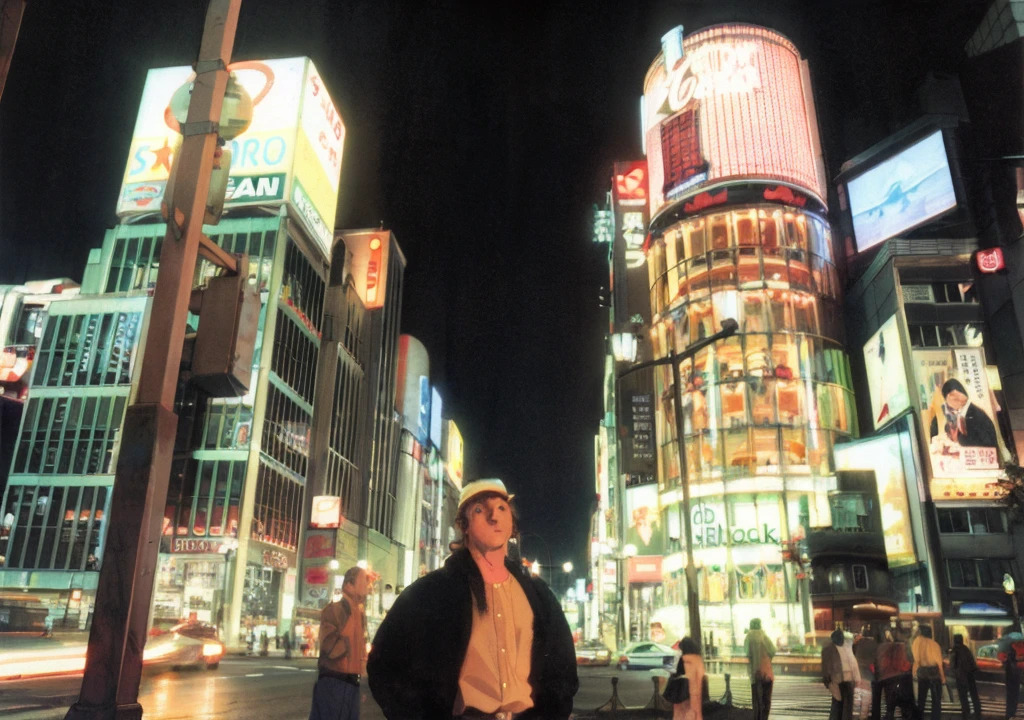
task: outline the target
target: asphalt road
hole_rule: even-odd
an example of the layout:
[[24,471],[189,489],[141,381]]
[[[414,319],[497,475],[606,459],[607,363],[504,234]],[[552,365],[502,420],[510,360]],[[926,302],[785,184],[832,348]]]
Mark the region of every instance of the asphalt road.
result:
[[[241,720],[298,720],[308,717],[312,689],[315,679],[315,661],[248,658],[226,658],[217,670],[147,673],[139,696],[146,720],[204,720],[216,718],[237,718]],[[61,720],[78,693],[81,677],[60,677],[0,683],[0,716],[7,720]],[[575,699],[575,714],[587,716],[611,697],[611,677],[619,676],[618,697],[629,707],[643,706],[651,697],[653,690],[650,673],[641,671],[621,672],[613,668],[580,668],[581,688]],[[829,704],[828,695],[820,684],[811,678],[778,678],[772,710],[772,718],[827,718]],[[983,684],[981,688],[986,716],[1001,716],[1002,686]],[[749,706],[750,691],[745,678],[739,678],[732,687],[737,705]],[[383,717],[365,688],[360,718],[372,720]],[[711,693],[714,698],[720,697],[725,688],[722,676],[712,676]],[[947,700],[944,704],[947,718],[960,709]]]

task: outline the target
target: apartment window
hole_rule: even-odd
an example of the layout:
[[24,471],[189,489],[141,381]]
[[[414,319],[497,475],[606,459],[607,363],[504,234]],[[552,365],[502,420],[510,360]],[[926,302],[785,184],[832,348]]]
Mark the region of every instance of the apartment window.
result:
[[926,284],[903,284],[903,294],[905,302],[915,302],[932,304],[961,303],[979,303],[973,283],[969,282],[942,282]]
[[980,535],[1006,532],[1006,515],[1000,510],[992,508],[979,508],[969,509],[958,508],[954,509],[938,509],[938,518],[940,534],[969,534]]
[[1002,588],[1002,581],[1005,574],[1014,575],[1011,561],[1003,559],[946,559],[946,565],[950,587],[959,588]]

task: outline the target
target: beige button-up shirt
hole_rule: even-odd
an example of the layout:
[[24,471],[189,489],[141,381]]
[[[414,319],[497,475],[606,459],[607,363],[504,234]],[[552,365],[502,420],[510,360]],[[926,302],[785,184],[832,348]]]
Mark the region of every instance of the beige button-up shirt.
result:
[[533,706],[529,681],[533,635],[533,613],[526,596],[516,579],[510,575],[503,583],[484,583],[488,611],[481,615],[474,598],[471,636],[465,659],[460,672],[459,693],[453,711],[455,715],[460,715],[469,707],[485,713],[496,713],[502,711],[517,713],[525,711]]

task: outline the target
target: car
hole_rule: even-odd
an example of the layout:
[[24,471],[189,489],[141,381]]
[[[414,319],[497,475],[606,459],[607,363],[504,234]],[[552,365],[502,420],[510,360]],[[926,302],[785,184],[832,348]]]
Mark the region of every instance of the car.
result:
[[612,653],[605,644],[597,640],[581,641],[576,646],[576,661],[578,666],[607,666],[611,664]]
[[619,670],[638,669],[665,669],[674,672],[679,656],[678,651],[669,646],[648,641],[630,644],[620,655],[617,666]]
[[195,622],[185,622],[174,626],[148,640],[143,655],[143,664],[145,668],[167,668],[174,669],[186,667],[216,669],[224,654],[224,646],[219,639],[219,635],[216,626]]

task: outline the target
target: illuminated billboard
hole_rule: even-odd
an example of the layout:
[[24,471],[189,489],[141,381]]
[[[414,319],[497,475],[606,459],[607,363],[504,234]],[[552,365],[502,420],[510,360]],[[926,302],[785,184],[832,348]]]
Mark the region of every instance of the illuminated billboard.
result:
[[391,243],[391,233],[387,230],[348,231],[340,233],[351,256],[350,270],[355,290],[367,310],[375,310],[383,307],[385,300],[389,254]]
[[636,546],[638,556],[663,555],[665,543],[659,508],[658,487],[656,482],[627,488],[625,492],[627,528],[625,542]]
[[[345,126],[311,59],[297,58],[232,63],[229,70],[255,102],[251,126],[226,146],[231,151],[231,167],[226,207],[288,204],[309,235],[329,257],[334,226],[345,130]],[[147,74],[117,206],[117,215],[124,216],[159,212],[173,161],[181,142],[178,123],[170,111],[170,101],[176,90],[195,79],[190,66],[151,69]]]
[[901,446],[903,433],[890,433],[874,438],[835,445],[835,465],[837,471],[872,471],[875,478],[879,502],[883,537],[889,568],[915,564],[917,560],[913,537],[907,487],[908,476],[914,478],[914,470],[905,468]]
[[910,407],[911,403],[897,319],[895,315],[888,319],[864,346],[864,355],[872,412],[872,421],[876,431]]
[[441,396],[436,388],[432,386],[431,390],[429,438],[434,447],[440,451],[442,448],[442,431],[443,425],[442,414],[443,404]]
[[792,43],[779,34],[760,27],[738,24],[712,27],[685,37],[681,57],[671,59],[667,68],[664,53],[657,58],[647,74],[644,89],[643,119],[650,178],[650,213],[654,217],[667,206],[718,184],[754,180],[804,191],[821,203],[826,196],[824,170],[820,152],[807,66]]
[[994,498],[1002,495],[995,481],[1000,472],[1003,447],[996,422],[995,410],[996,404],[989,385],[983,349],[970,347],[945,349],[914,349],[912,354],[921,407],[922,428],[925,434],[932,473],[931,491],[934,500],[952,500],[968,498]]
[[937,131],[848,182],[847,189],[857,249],[863,251],[903,232],[916,227],[956,207],[957,203],[942,132]]
[[457,488],[461,489],[463,481],[463,458],[464,448],[462,436],[455,422],[450,419],[447,423],[448,428],[447,433],[447,445],[445,458],[450,478]]

